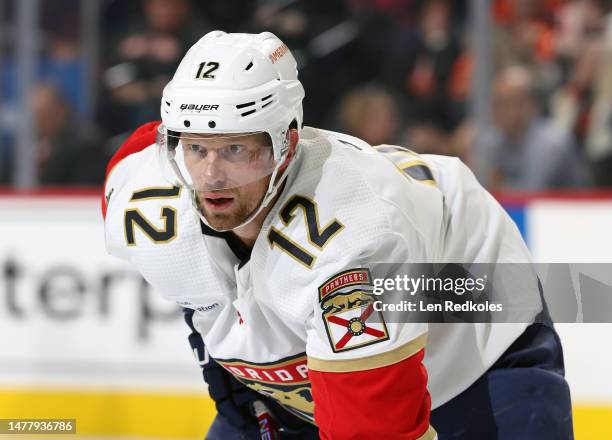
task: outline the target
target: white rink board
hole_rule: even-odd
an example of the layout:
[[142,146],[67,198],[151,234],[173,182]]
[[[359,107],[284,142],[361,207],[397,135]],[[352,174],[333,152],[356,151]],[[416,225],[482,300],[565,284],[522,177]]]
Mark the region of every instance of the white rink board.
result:
[[[529,236],[529,242],[535,261],[549,263],[557,262],[580,263],[612,263],[612,201],[578,201],[541,200],[529,203],[527,210],[527,228]],[[612,351],[609,347],[612,343],[612,324],[557,324],[557,329],[564,344],[564,351],[566,363],[566,375],[572,389],[572,396],[575,401],[612,403]]]
[[105,250],[99,199],[92,197],[1,197],[0,202],[0,327],[0,386],[33,385],[47,385],[61,387],[83,387],[163,389],[181,389],[205,392],[198,367],[187,343],[187,329],[178,306],[160,299],[128,264],[108,255]]
[[527,216],[526,227],[529,238],[529,245],[535,261],[545,263],[612,263],[612,201],[581,201],[537,200],[529,203],[526,209]]
[[[52,386],[64,388],[168,389],[174,391],[205,392],[200,373],[187,343],[187,329],[176,306],[162,300],[143,284],[140,277],[125,263],[105,253],[98,197],[0,197],[0,386]],[[556,202],[530,202],[527,213],[527,225],[531,248],[537,261],[593,262],[612,261],[612,202],[582,202]],[[574,401],[612,401],[612,351],[606,348],[612,339],[612,325],[566,324],[558,326],[564,344],[567,372]]]

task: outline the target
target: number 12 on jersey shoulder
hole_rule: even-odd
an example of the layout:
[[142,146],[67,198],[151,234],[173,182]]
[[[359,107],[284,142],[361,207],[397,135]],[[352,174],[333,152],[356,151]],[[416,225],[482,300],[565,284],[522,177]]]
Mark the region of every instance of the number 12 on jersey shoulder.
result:
[[[299,209],[302,211],[307,233],[309,243],[321,251],[329,242],[334,237],[345,227],[336,219],[331,220],[325,227],[321,228],[319,220],[317,206],[315,201],[299,195],[294,195],[282,208],[279,213],[280,219],[286,227],[295,220],[296,216],[295,211]],[[271,248],[277,247],[294,259],[308,268],[312,268],[316,261],[316,256],[277,229],[272,227],[269,232],[267,238]]]
[[[162,227],[158,228],[147,219],[138,208],[134,208],[126,209],[124,215],[124,229],[126,242],[128,246],[136,246],[135,227],[137,227],[153,242],[158,244],[171,242],[176,236],[177,232],[177,210],[170,206],[161,206],[160,217],[164,222]],[[162,187],[146,188],[133,192],[130,202],[159,199],[172,199],[180,197],[181,187],[171,186],[173,187]]]

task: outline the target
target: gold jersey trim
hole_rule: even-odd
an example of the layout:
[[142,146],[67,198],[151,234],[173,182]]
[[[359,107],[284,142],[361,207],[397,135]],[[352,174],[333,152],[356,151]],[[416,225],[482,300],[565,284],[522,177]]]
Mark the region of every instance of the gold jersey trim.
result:
[[388,366],[399,362],[410,357],[426,346],[427,332],[423,334],[394,350],[374,355],[361,358],[336,360],[330,360],[308,357],[308,369],[323,372],[346,372],[361,371]]
[[430,425],[429,425],[428,429],[422,436],[418,437],[418,439],[416,440],[433,440],[437,439],[437,433],[434,428]]

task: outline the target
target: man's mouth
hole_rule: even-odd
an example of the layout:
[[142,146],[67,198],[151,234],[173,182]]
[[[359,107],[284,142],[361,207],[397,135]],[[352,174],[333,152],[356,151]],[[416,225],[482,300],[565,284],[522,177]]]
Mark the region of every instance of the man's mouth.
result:
[[224,210],[229,208],[234,202],[234,198],[226,194],[225,194],[207,192],[202,194],[202,199],[206,207],[212,210]]

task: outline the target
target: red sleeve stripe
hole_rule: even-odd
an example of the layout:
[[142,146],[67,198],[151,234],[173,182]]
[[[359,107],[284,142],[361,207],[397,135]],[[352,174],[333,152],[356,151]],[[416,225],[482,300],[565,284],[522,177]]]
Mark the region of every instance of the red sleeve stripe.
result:
[[401,440],[433,439],[436,434],[429,424],[431,401],[427,388],[427,373],[423,364],[424,348],[412,356],[397,363],[383,367],[369,370],[338,373],[309,370],[315,407],[314,416],[320,431],[321,439],[346,440],[352,439],[389,438]]
[[[136,129],[113,156],[107,166],[106,173],[106,180],[113,168],[122,160],[131,154],[141,151],[150,145],[154,143],[156,139],[157,129],[161,122],[159,121],[154,121],[145,124]],[[106,202],[105,195],[103,192],[101,203],[103,218],[106,214]],[[104,193],[105,191],[105,184],[104,186]]]

